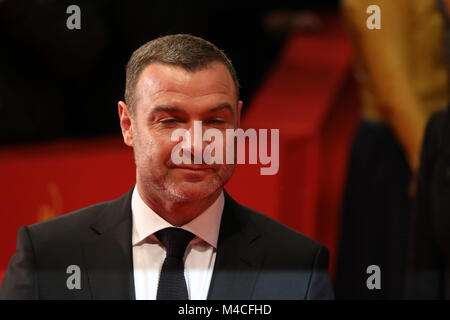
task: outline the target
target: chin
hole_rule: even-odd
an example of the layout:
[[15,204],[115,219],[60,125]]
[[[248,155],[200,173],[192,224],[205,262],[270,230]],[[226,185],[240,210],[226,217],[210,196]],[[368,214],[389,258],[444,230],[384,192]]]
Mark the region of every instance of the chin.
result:
[[206,198],[217,192],[217,191],[223,187],[221,184],[217,184],[211,183],[208,184],[204,183],[181,183],[177,185],[166,189],[174,199],[175,198],[180,201],[192,201],[201,200]]

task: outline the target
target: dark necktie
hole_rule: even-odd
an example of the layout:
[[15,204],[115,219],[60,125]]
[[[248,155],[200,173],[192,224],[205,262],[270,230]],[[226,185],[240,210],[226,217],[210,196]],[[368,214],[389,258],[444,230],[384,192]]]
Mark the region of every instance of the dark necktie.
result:
[[166,249],[166,257],[163,264],[160,275],[156,300],[188,300],[189,298],[184,273],[184,264],[183,259],[188,243],[194,238],[194,234],[182,229],[172,227],[163,229],[154,234]]

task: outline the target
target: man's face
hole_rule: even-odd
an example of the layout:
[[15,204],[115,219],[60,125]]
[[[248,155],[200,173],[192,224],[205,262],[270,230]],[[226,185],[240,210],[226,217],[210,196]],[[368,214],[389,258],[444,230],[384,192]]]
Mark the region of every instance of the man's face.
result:
[[[193,159],[191,165],[175,165],[171,158],[172,149],[180,142],[171,140],[172,132],[181,128],[189,131],[193,142],[194,134],[194,121],[202,121],[203,132],[210,128],[219,129],[225,138],[225,129],[236,129],[239,125],[242,102],[238,101],[234,82],[226,67],[222,64],[217,62],[198,72],[189,72],[179,67],[156,63],[151,64],[143,70],[136,85],[134,112],[128,125],[126,105],[119,105],[122,129],[126,143],[134,148],[135,160],[137,168],[137,179],[147,196],[174,201],[191,201],[200,200],[217,193],[232,176],[234,169],[233,164],[195,165]],[[207,143],[203,142],[201,148],[194,148],[193,144],[185,146],[185,151],[194,158],[194,153],[202,153]],[[226,143],[224,138],[224,148]]]

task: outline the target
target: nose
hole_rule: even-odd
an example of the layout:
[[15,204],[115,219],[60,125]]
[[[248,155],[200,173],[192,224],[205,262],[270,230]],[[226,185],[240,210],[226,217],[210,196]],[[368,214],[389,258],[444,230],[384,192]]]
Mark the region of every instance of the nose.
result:
[[196,164],[203,164],[203,155],[204,149],[206,144],[203,141],[203,132],[202,121],[194,121],[190,123],[189,128],[187,128],[186,134],[183,140],[182,149],[184,155],[190,157],[191,163]]

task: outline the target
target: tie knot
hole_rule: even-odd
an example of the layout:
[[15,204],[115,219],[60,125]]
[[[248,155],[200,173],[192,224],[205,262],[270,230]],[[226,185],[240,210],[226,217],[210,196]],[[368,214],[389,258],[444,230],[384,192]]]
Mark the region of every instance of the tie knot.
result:
[[179,259],[183,258],[186,248],[189,243],[195,236],[190,232],[183,229],[171,227],[170,228],[166,228],[159,231],[154,234],[163,245],[166,249],[167,253],[167,256],[171,256]]

